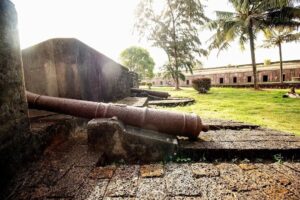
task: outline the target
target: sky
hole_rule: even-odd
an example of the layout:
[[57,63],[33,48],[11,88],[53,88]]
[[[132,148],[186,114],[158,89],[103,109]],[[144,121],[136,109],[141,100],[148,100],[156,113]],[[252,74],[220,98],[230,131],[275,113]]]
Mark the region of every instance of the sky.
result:
[[[143,47],[148,49],[156,64],[156,71],[168,60],[163,50],[151,46],[151,43],[145,40],[141,40],[138,35],[134,33],[135,11],[139,0],[41,0],[10,0],[15,4],[18,14],[19,23],[18,24],[21,47],[23,49],[51,38],[76,38],[118,62],[120,62],[119,56],[121,51],[133,45]],[[217,50],[211,52],[210,56],[201,58],[204,68],[231,65],[251,63],[249,47],[245,51],[241,51],[236,41],[227,51],[222,51],[217,56]],[[206,5],[206,15],[213,19],[215,10],[225,10],[229,11],[232,9],[226,0],[209,0],[203,1]],[[283,44],[283,56],[284,60],[300,59],[300,44],[295,43]],[[257,62],[262,62],[266,59],[271,59],[271,61],[279,61],[278,48],[266,49],[257,48],[256,53]],[[200,34],[201,41],[205,43],[212,33],[206,31]],[[258,45],[262,44],[263,37],[259,36],[257,43]]]

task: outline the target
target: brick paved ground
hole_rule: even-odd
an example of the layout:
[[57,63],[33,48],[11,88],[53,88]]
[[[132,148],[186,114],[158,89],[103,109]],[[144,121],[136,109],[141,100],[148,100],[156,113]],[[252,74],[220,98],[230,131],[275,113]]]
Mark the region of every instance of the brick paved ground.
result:
[[101,156],[88,150],[85,137],[78,136],[63,143],[55,142],[47,148],[41,160],[33,163],[19,172],[11,184],[7,195],[7,199],[79,199],[181,199],[276,199],[300,199],[300,162],[268,163],[240,163],[236,164],[232,163],[196,163],[180,164],[176,163],[143,165],[111,165],[100,167],[95,167]]

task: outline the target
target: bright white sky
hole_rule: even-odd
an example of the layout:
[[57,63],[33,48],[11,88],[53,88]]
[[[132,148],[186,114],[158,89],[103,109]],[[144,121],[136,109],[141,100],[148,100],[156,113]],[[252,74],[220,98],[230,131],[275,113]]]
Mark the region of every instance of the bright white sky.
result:
[[[133,33],[134,13],[139,0],[43,0],[12,0],[15,4],[18,13],[21,48],[25,48],[50,38],[63,37],[73,37],[78,39],[115,60],[119,62],[119,55],[122,50],[133,45],[141,46],[149,50],[156,63],[156,70],[165,63],[167,58],[164,52],[160,49],[151,47],[151,44],[146,41],[139,41],[139,37]],[[202,58],[203,66],[208,67],[224,66],[230,64],[244,64],[251,63],[250,53],[248,49],[241,52],[238,44],[233,44],[228,50],[221,52],[218,57],[216,51],[212,52],[208,58]],[[206,12],[209,17],[214,17],[213,10],[231,10],[226,0],[210,0],[206,2],[207,6]],[[256,54],[257,62],[262,62],[266,59],[270,59],[273,61],[278,61],[278,48],[271,49],[257,49]],[[284,60],[299,59],[300,44],[283,44],[283,54]],[[211,36],[207,31],[201,34],[202,41],[204,42]],[[261,44],[261,40],[256,43]]]

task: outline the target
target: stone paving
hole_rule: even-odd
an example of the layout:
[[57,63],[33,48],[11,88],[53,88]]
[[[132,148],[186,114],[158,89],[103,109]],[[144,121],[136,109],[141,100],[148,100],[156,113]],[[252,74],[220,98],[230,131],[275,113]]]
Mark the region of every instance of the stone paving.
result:
[[[23,166],[11,181],[4,193],[0,194],[0,199],[111,199],[176,199],[180,200],[207,199],[300,199],[300,162],[281,162],[282,157],[277,157],[277,162],[272,162],[261,159],[254,163],[246,159],[238,162],[234,159],[229,162],[222,162],[212,159],[212,162],[168,163],[140,164],[124,164],[123,159],[107,165],[105,155],[90,150],[87,144],[87,134],[85,128],[80,128],[80,124],[58,127],[53,124],[69,124],[63,121],[69,121],[73,124],[73,119],[67,116],[51,113],[31,112],[31,127],[35,135],[41,135],[50,134],[51,142],[44,151],[40,159]],[[219,142],[219,136],[223,135],[230,143],[234,134],[238,140],[246,140],[239,136],[237,130],[242,124],[232,122],[228,123],[218,120],[210,121],[209,124],[215,125],[216,131],[220,128],[217,135],[214,130],[203,136],[202,141],[210,142],[211,139]],[[245,124],[242,130],[246,132],[252,130],[252,135],[247,139],[255,141],[264,135],[258,127],[251,127]],[[294,138],[289,134],[280,135],[276,132],[270,131],[265,136],[275,135],[279,140],[294,139],[297,143],[299,138]],[[189,161],[192,159],[179,157],[176,161]],[[297,149],[290,148],[295,152]]]
[[198,199],[300,199],[300,162],[266,163],[248,163],[250,162],[232,163],[219,162],[209,163],[200,162],[192,163],[168,163],[166,164],[160,163],[145,165],[137,165],[114,164],[103,166],[96,166],[101,163],[101,154],[90,151],[87,145],[84,132],[64,142],[58,142],[54,143],[47,148],[39,161],[32,163],[27,167],[22,169],[12,181],[7,194],[7,199],[179,199],[183,199],[187,200]]

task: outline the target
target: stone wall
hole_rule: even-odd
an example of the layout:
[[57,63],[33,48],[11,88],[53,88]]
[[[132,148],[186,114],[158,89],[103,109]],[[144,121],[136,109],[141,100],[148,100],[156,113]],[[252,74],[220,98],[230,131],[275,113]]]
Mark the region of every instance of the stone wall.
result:
[[70,38],[66,39],[51,39],[26,49],[22,51],[25,75],[25,81],[26,89],[35,93],[53,96],[70,98],[94,101],[103,101],[107,102],[123,98],[130,95],[130,89],[133,84],[132,79],[129,72],[126,68],[88,46],[76,39]]
[[17,14],[14,6],[9,0],[1,0],[0,3],[0,178],[0,188],[13,172],[16,165],[22,158],[23,149],[22,148],[24,142],[24,138],[27,134],[29,130],[29,126],[27,114],[27,105],[25,97],[25,91],[24,86],[23,73],[17,26]]

